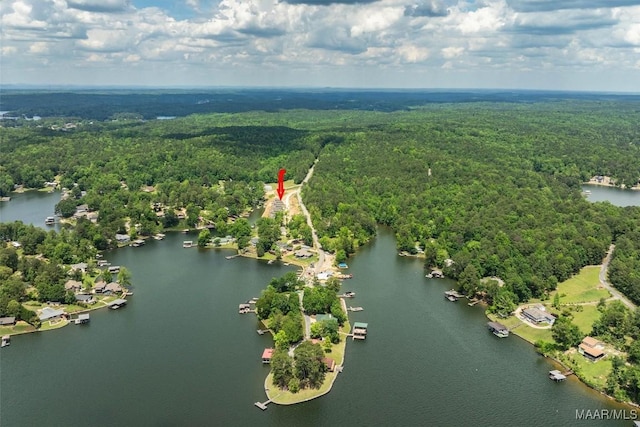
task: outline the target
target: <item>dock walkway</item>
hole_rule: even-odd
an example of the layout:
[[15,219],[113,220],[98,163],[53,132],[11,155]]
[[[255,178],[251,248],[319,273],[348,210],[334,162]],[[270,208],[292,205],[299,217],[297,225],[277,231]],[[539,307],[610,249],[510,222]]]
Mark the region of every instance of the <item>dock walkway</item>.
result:
[[264,402],[255,402],[254,405],[264,411],[265,410],[267,409],[267,405],[272,402],[270,401],[272,400],[268,400]]

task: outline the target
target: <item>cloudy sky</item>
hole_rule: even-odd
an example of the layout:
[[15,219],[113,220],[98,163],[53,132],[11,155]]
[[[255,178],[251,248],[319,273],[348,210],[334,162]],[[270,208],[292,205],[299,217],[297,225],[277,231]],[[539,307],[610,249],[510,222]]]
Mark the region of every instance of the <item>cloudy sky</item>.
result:
[[517,88],[640,92],[640,0],[344,0],[1,0],[0,5],[0,83],[50,85],[251,86],[285,86],[423,88]]

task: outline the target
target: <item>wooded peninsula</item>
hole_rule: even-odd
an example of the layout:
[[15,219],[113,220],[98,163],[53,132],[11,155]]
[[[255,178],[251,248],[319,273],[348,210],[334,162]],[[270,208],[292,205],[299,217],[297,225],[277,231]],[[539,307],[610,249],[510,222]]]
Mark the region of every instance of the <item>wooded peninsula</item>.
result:
[[[638,122],[639,100],[620,96],[594,99],[544,99],[525,102],[426,102],[393,100],[383,111],[368,111],[361,100],[354,109],[281,109],[272,111],[196,112],[169,120],[146,120],[143,112],[123,107],[98,119],[82,115],[46,116],[37,121],[20,115],[0,123],[0,197],[10,197],[16,188],[43,188],[46,182],[67,190],[55,213],[68,220],[60,233],[18,223],[0,224],[0,240],[6,242],[0,250],[0,315],[35,321],[26,301],[65,301],[65,266],[95,260],[96,252],[117,246],[120,235],[132,240],[149,237],[166,230],[205,228],[213,235],[203,235],[203,246],[216,236],[231,236],[241,251],[254,245],[259,255],[276,251],[282,217],[260,219],[256,242],[250,242],[255,233],[242,216],[265,201],[265,183],[273,183],[282,167],[297,185],[317,159],[314,176],[302,188],[302,198],[309,211],[323,249],[342,262],[376,236],[377,226],[388,226],[395,232],[398,250],[424,257],[425,266],[458,281],[459,291],[486,302],[490,314],[506,317],[525,302],[549,300],[558,286],[588,266],[600,264],[612,243],[615,247],[609,267],[609,281],[633,302],[640,304],[640,207],[616,207],[609,203],[589,203],[582,194],[581,184],[596,176],[609,176],[618,187],[636,187],[640,174],[640,129]],[[602,383],[593,385],[622,401],[640,402],[640,311],[632,312],[616,302],[603,301],[589,335],[614,346],[619,353],[611,357]],[[258,307],[260,317],[282,325],[288,345],[303,338],[298,298],[291,298],[287,311],[273,312],[271,303]],[[545,354],[560,354],[585,338],[572,324],[574,312],[557,307],[558,325],[553,342],[539,343]],[[287,223],[289,235],[310,243],[311,235],[302,215]],[[294,289],[277,289],[277,280],[262,302]],[[280,376],[280,386],[299,383],[290,374]],[[95,215],[91,218],[77,215],[79,205]],[[323,312],[332,311],[333,298]],[[481,279],[499,277],[501,282]]]

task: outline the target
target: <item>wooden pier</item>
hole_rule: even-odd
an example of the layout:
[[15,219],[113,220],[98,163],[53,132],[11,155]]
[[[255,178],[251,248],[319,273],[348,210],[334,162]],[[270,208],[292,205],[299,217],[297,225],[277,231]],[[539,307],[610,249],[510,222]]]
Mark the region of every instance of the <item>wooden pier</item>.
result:
[[230,260],[240,256],[240,254],[237,254],[233,255],[224,257],[228,260]]
[[272,400],[268,400],[264,402],[255,402],[254,405],[264,411],[265,410],[267,409],[267,405],[272,402],[270,401]]

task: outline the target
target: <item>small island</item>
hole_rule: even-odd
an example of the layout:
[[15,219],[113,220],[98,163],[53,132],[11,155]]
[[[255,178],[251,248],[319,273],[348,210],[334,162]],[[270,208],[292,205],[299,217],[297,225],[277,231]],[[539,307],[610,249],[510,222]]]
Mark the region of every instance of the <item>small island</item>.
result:
[[344,362],[344,354],[350,327],[348,321],[344,301],[338,297],[341,283],[339,279],[332,277],[323,284],[317,280],[307,285],[295,272],[290,272],[278,279],[273,279],[255,303],[257,316],[274,336],[275,349],[265,349],[262,361],[271,365],[271,370],[265,381],[265,390],[270,402],[286,405],[303,402],[326,394],[331,388]]

